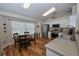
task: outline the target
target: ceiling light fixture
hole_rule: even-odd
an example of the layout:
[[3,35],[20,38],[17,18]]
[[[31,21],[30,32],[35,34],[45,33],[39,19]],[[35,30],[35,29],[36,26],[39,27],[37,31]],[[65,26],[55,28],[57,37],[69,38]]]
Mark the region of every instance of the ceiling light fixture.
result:
[[28,9],[30,7],[31,3],[31,1],[29,0],[27,0],[26,3],[25,2],[23,7],[26,9]]
[[51,13],[55,11],[57,9],[54,8],[52,8],[50,9],[43,14],[43,16],[46,16]]

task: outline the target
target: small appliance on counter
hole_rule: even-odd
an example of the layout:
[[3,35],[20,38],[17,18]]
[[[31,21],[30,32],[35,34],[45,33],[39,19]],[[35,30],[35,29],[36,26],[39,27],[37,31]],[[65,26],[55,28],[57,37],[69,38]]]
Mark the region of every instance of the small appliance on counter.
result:
[[68,25],[68,29],[69,29],[68,33],[71,37],[70,38],[71,41],[75,41],[75,30],[74,26],[70,25]]

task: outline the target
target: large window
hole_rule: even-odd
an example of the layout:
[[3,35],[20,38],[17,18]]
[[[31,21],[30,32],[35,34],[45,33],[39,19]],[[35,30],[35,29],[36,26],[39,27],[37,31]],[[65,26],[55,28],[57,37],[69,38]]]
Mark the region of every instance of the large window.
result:
[[13,21],[11,22],[12,26],[12,35],[13,33],[24,34],[24,32],[30,32],[28,33],[33,34],[35,31],[35,24],[34,23],[22,22],[17,21]]

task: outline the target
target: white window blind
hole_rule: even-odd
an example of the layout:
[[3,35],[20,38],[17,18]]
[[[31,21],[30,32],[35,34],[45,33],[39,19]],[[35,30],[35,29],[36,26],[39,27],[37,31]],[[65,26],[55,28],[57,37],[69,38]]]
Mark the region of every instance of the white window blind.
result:
[[11,25],[12,23],[12,35],[13,33],[24,34],[24,32],[30,32],[28,33],[33,34],[35,31],[35,24],[34,23],[22,22],[16,21],[12,21]]

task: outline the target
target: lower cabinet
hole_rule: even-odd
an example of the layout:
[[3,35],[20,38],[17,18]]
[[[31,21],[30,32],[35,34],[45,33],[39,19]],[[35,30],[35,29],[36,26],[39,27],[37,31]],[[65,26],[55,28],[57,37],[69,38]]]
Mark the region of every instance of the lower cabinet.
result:
[[48,31],[48,38],[51,39],[51,31]]
[[2,53],[1,49],[0,48],[0,57]]
[[58,54],[48,49],[46,49],[46,56],[60,56]]
[[0,43],[0,57],[1,55],[1,51],[2,53],[1,48],[1,40]]

